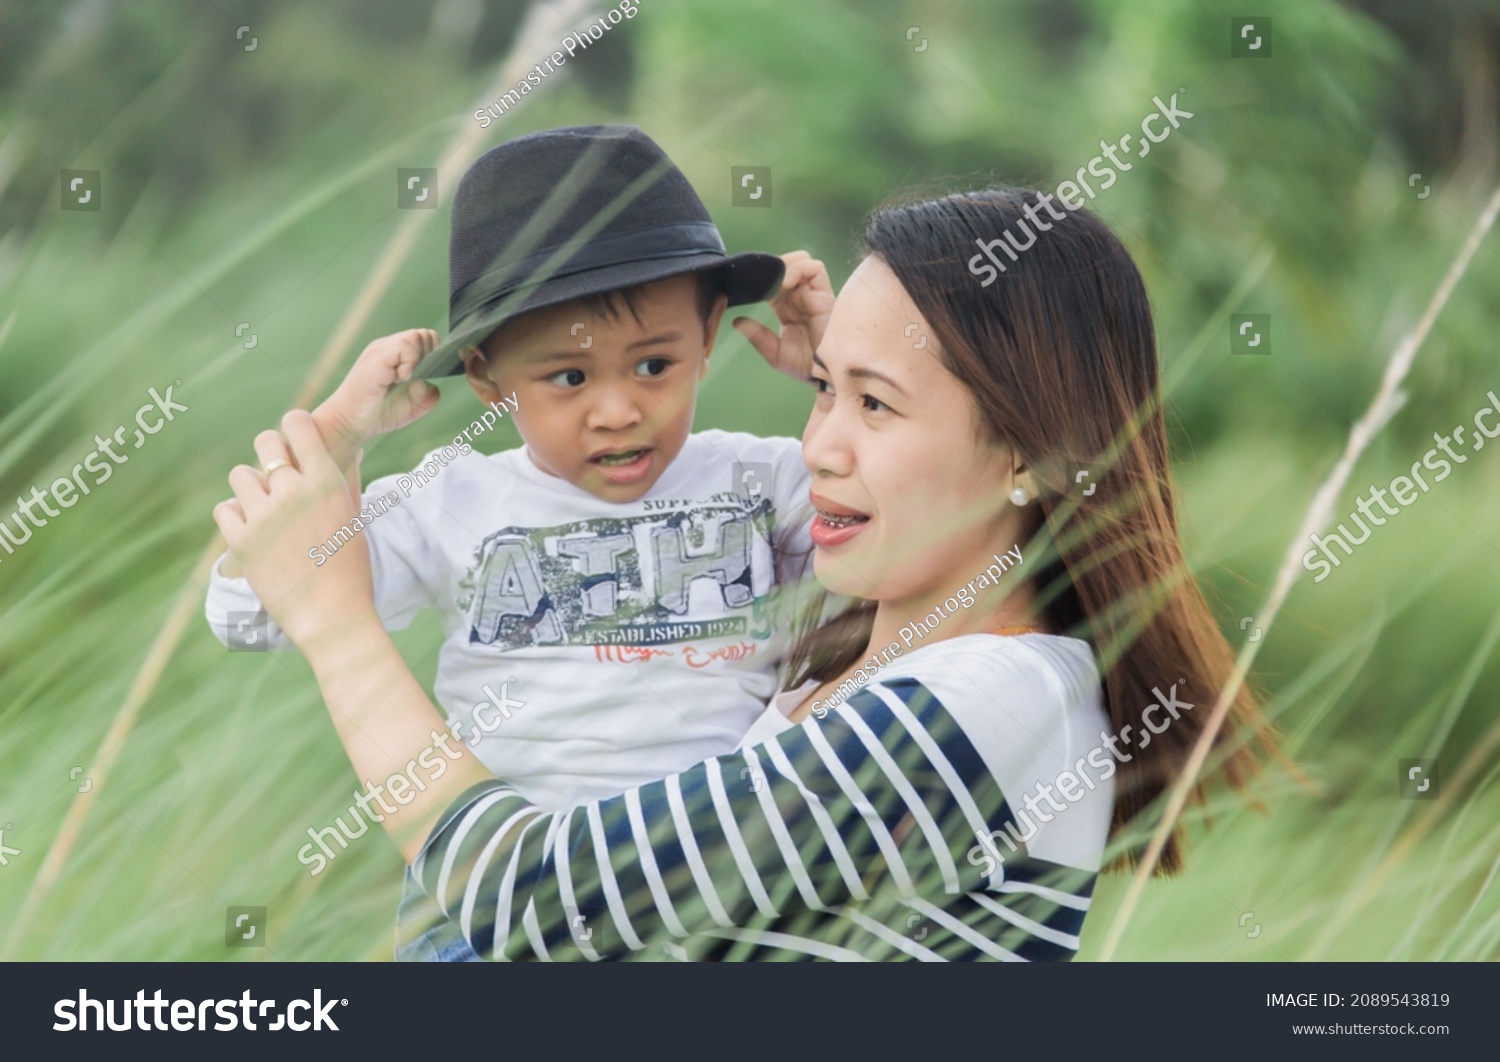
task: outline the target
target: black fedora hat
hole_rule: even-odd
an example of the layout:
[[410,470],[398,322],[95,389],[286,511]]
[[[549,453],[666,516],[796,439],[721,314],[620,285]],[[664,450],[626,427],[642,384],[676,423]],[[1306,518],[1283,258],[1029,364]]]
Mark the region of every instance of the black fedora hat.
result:
[[484,154],[463,176],[453,200],[450,243],[449,336],[419,364],[415,375],[424,379],[462,372],[461,351],[480,344],[503,322],[520,314],[572,300],[690,272],[713,271],[731,306],[761,301],[777,291],[785,266],[778,256],[758,253],[727,255],[721,237],[699,195],[662,149],[641,130],[626,125],[555,128],[515,138]]

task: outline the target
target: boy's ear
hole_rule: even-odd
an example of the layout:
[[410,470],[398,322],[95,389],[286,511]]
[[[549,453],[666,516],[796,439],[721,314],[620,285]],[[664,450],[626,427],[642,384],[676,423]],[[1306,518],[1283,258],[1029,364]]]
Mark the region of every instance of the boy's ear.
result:
[[462,358],[466,377],[471,387],[482,402],[488,403],[497,400],[501,397],[499,388],[489,377],[490,368],[488,356],[479,348],[471,345],[463,348],[460,353]]
[[705,322],[705,339],[704,360],[699,376],[705,375],[707,371],[707,362],[712,353],[717,338],[719,327],[728,304],[727,294],[721,292],[716,298],[712,309]]

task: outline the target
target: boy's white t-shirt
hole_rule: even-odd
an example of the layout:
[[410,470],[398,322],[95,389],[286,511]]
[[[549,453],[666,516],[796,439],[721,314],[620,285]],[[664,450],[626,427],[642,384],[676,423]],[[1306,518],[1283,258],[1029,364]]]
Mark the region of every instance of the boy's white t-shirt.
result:
[[[615,795],[735,748],[777,687],[777,668],[788,647],[792,595],[784,592],[811,571],[809,481],[796,439],[709,430],[692,434],[649,493],[633,503],[611,504],[535,467],[522,447],[493,455],[432,451],[423,467],[435,473],[384,476],[365,488],[363,537],[370,551],[377,610],[388,629],[403,629],[424,606],[437,609],[445,631],[433,693],[487,767],[540,807],[563,808]],[[238,616],[261,608],[247,580],[225,578],[214,565],[204,613],[222,641]],[[316,579],[316,559],[345,546],[335,539],[309,549],[308,575]],[[273,622],[265,621],[271,647],[288,644]]]

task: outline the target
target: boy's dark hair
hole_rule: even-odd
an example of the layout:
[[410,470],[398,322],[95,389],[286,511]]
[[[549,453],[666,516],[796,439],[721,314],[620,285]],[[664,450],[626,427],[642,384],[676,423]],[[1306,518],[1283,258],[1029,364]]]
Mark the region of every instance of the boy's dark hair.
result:
[[[640,324],[639,302],[645,287],[673,277],[668,277],[620,288],[581,296],[576,300],[593,315],[613,320],[619,319],[623,307]],[[696,296],[699,317],[706,327],[718,296],[724,292],[723,282],[713,270],[693,273],[697,281]],[[486,346],[495,333],[491,332],[483,341],[474,346],[487,359],[490,353]],[[524,314],[510,320],[520,319]]]
[[[621,304],[640,323],[638,300],[646,286],[660,281],[651,281],[631,286],[582,296],[577,300],[592,314],[614,320],[620,316]],[[701,271],[694,274],[697,281],[697,303],[700,319],[706,325],[711,315],[716,298],[724,289],[717,275],[710,271]]]

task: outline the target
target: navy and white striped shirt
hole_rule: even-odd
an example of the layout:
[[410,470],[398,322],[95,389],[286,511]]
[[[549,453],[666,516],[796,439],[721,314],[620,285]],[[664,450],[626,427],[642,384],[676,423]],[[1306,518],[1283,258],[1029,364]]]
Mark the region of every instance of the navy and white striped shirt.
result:
[[[414,940],[461,936],[481,958],[503,960],[1067,960],[1074,954],[1107,837],[1113,794],[1110,774],[1077,769],[1108,727],[1088,644],[1061,637],[968,635],[933,644],[897,661],[820,722],[812,718],[774,737],[611,798],[556,812],[539,809],[500,779],[467,790],[437,825],[413,867],[398,929],[398,958],[411,957]],[[1074,799],[1040,798],[1066,772]],[[1009,823],[1005,838],[977,846]]]

